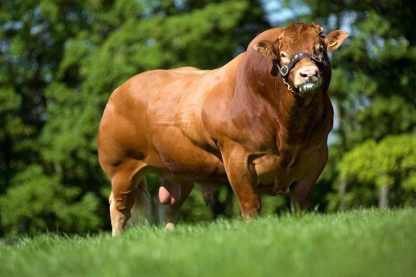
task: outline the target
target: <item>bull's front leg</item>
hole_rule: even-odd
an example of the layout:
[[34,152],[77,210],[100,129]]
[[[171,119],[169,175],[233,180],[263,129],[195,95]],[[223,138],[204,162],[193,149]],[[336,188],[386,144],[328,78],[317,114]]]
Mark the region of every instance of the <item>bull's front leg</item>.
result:
[[261,209],[261,199],[258,193],[256,185],[256,174],[253,165],[249,163],[249,156],[246,150],[239,144],[233,141],[228,141],[222,144],[221,150],[223,161],[227,176],[233,190],[239,201],[241,213],[242,217],[246,220],[257,216]]
[[321,174],[327,162],[328,158],[328,148],[326,144],[317,152],[315,162],[309,172],[305,175],[303,179],[299,181],[292,185],[290,189],[291,197],[291,206],[292,210],[298,211],[302,211],[308,209],[310,204],[310,196],[314,185],[317,180]]

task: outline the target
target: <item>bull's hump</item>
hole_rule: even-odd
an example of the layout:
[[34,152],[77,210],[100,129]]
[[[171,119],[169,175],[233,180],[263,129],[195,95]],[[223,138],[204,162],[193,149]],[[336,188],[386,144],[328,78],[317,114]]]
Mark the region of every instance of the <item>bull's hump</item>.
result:
[[254,44],[259,41],[262,40],[268,40],[273,42],[282,32],[284,28],[276,27],[278,28],[275,28],[269,29],[263,32],[258,35],[252,40],[247,48],[248,49],[253,48]]
[[186,67],[180,67],[175,69],[169,70],[172,72],[182,74],[196,75],[200,75],[205,73],[209,71],[207,70],[203,70],[195,67],[191,67],[190,66]]

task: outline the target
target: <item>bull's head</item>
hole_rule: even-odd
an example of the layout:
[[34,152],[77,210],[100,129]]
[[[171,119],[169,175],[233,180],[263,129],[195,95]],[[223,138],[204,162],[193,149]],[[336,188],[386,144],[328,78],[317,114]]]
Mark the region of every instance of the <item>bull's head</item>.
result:
[[295,23],[282,30],[279,36],[274,41],[262,40],[254,44],[254,49],[273,62],[272,75],[280,75],[291,91],[291,86],[296,89],[291,92],[301,95],[316,91],[324,85],[329,85],[330,72],[331,68],[327,53],[335,50],[340,47],[348,35],[348,32],[340,30],[335,30],[331,32],[326,36],[323,35],[323,29],[319,25],[313,24],[309,25],[301,23]]

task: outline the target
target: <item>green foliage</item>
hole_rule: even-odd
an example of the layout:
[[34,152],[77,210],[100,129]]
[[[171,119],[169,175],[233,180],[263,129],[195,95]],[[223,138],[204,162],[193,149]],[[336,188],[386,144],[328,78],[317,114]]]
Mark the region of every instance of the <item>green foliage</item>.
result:
[[0,213],[2,221],[2,225],[12,234],[18,234],[26,232],[34,233],[40,230],[71,230],[77,232],[83,232],[93,230],[99,225],[100,221],[96,214],[98,203],[96,197],[88,193],[80,197],[80,189],[75,187],[65,187],[61,184],[58,176],[52,176],[45,175],[40,166],[32,165],[22,172],[12,180],[12,183],[6,194],[0,197]]
[[291,215],[266,217],[248,223],[241,221],[221,221],[210,224],[198,225],[181,225],[172,233],[160,228],[145,227],[129,230],[117,239],[111,238],[109,234],[103,234],[86,237],[63,237],[49,234],[33,238],[20,239],[12,245],[0,245],[0,275],[5,276],[128,276],[136,275],[141,276],[413,276],[416,256],[416,232],[416,213],[414,209],[402,210],[362,210],[336,214],[295,216]]
[[[362,186],[372,187],[380,189],[383,187],[388,187],[394,192],[390,200],[396,205],[402,205],[411,203],[412,196],[416,190],[415,182],[416,170],[416,137],[414,133],[409,135],[389,136],[377,143],[372,140],[364,142],[345,154],[339,164],[340,178],[348,184],[349,190],[348,195],[342,200],[353,206],[353,195],[360,198],[360,190],[362,193]],[[359,205],[366,201],[360,201],[354,205]],[[407,198],[403,198],[407,193]],[[393,195],[396,190],[396,195]]]
[[362,183],[374,183],[380,187],[385,185],[390,186],[396,181],[400,184],[409,178],[413,178],[416,173],[416,136],[414,134],[410,135],[389,136],[377,143],[373,141],[369,141],[361,144],[344,155],[339,165],[341,178],[346,179],[352,179]]

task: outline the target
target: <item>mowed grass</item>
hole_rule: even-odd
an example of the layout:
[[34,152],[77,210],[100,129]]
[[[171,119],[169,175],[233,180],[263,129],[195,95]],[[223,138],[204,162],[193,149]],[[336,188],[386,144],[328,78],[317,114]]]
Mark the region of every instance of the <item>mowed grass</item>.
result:
[[416,276],[416,209],[401,209],[399,210],[362,210],[335,214],[321,215],[312,214],[265,217],[247,223],[240,220],[224,221],[199,225],[179,225],[175,231],[169,232],[161,228],[147,226],[128,230],[122,236],[115,239],[106,233],[85,237],[66,237],[54,235],[43,235],[30,239],[22,239],[11,245],[0,245],[0,276]]

